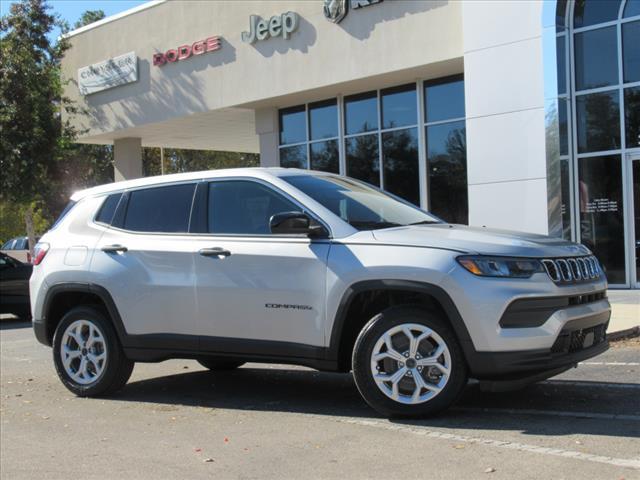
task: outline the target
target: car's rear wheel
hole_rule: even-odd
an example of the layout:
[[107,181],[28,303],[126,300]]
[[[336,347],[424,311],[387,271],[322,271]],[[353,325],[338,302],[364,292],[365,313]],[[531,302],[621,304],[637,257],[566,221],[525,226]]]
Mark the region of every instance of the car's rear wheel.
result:
[[467,370],[464,357],[455,335],[446,323],[431,312],[414,307],[399,306],[387,309],[375,317],[366,325],[357,338],[353,353],[352,363],[354,376],[358,389],[369,405],[385,416],[395,416],[416,417],[432,415],[448,407],[455,402],[467,382]]
[[241,361],[237,361],[216,357],[206,357],[197,360],[204,367],[212,371],[227,371],[236,369],[243,365],[246,363]]
[[87,306],[80,306],[71,310],[62,318],[55,331],[53,345],[54,362],[58,375],[65,387],[78,396],[89,396],[108,395],[122,388],[129,379],[135,364],[125,356],[113,326],[99,309]]

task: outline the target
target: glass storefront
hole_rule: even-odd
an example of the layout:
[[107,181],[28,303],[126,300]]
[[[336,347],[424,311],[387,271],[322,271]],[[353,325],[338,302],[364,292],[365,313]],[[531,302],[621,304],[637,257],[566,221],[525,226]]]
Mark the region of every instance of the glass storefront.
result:
[[413,83],[280,110],[280,165],[284,167],[306,168],[344,174],[382,188],[415,204],[425,207],[448,222],[468,223],[468,207],[464,94],[464,78],[460,75],[442,79]]
[[583,243],[593,250],[603,263],[610,284],[620,286],[637,286],[640,281],[640,272],[637,267],[638,223],[638,159],[640,155],[640,0],[563,0],[557,2],[556,50],[558,79],[557,87],[562,214],[564,236]]

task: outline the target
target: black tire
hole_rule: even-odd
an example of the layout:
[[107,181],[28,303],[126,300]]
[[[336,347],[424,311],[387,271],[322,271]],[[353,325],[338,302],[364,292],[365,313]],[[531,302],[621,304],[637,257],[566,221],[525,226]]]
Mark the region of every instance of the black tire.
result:
[[204,367],[212,371],[228,371],[236,369],[245,364],[245,362],[228,359],[217,357],[206,357],[198,359],[198,362]]
[[[121,389],[127,382],[131,375],[134,365],[125,355],[114,328],[112,324],[99,309],[89,306],[78,306],[66,313],[61,320],[56,329],[53,342],[53,354],[55,367],[58,375],[65,387],[77,396],[88,397],[109,395]],[[77,320],[84,320],[91,323],[98,328],[105,341],[107,354],[102,373],[93,382],[86,384],[76,382],[65,370],[61,356],[61,347],[64,334],[68,327]]]
[[[378,412],[387,417],[423,417],[433,415],[451,406],[457,399],[467,383],[467,365],[461,348],[453,331],[446,322],[433,313],[418,307],[410,306],[394,306],[385,310],[370,320],[361,331],[355,343],[352,358],[352,366],[354,378],[359,391],[367,403]],[[394,327],[403,324],[418,324],[426,326],[438,334],[445,343],[449,351],[451,359],[451,365],[448,381],[437,395],[423,403],[409,404],[404,404],[394,400],[388,396],[379,388],[374,379],[371,368],[371,357],[377,342],[387,331]]]

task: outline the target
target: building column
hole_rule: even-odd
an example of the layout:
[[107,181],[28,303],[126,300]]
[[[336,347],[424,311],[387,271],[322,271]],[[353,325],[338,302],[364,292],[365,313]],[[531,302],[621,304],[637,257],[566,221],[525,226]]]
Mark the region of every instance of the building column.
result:
[[115,181],[119,181],[132,179],[142,177],[142,153],[141,138],[124,138],[114,140],[114,177]]
[[462,3],[464,36],[464,61],[468,182],[469,186],[469,224],[544,234],[548,232],[547,172],[545,146],[545,118],[543,80],[544,68],[542,50],[542,14],[543,2],[497,2],[484,0]]
[[255,126],[256,132],[259,136],[260,156],[260,167],[275,167],[279,166],[279,162],[278,147],[279,143],[278,138],[279,134],[278,127],[278,110],[275,108],[260,109],[255,111]]

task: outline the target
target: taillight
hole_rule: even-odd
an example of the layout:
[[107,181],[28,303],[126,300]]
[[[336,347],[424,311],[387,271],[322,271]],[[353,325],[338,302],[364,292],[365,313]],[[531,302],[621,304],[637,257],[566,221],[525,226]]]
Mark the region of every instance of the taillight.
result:
[[32,262],[32,257],[30,252],[27,252],[27,257],[26,255],[27,263],[31,264]]
[[34,248],[34,259],[33,264],[37,266],[41,263],[49,250],[50,246],[48,243],[37,243]]

